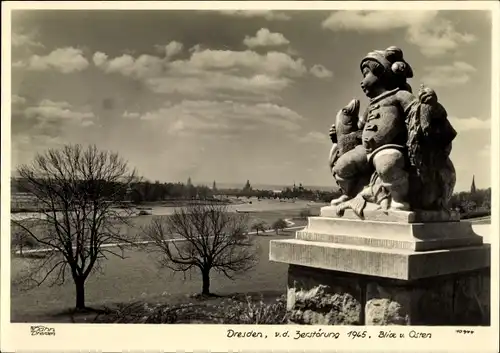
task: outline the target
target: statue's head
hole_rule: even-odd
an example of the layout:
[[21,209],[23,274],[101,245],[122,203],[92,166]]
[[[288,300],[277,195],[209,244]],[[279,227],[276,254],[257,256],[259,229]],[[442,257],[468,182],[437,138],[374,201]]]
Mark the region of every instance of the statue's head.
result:
[[369,98],[373,98],[387,91],[397,88],[403,89],[411,92],[411,88],[406,80],[413,77],[413,72],[409,64],[404,60],[402,50],[393,46],[383,50],[378,50],[368,53],[366,57],[362,59],[360,66],[363,77],[361,83],[361,87],[364,92]]
[[336,117],[336,122],[335,124],[337,135],[341,136],[352,132],[358,130],[358,124],[360,105],[360,101],[354,98],[349,104],[339,111]]

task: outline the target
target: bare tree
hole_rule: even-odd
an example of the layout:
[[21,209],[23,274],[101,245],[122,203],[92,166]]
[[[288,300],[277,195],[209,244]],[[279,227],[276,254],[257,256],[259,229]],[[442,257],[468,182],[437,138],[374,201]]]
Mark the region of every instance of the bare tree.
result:
[[266,230],[266,223],[262,221],[260,221],[252,225],[251,229],[255,231],[257,236],[259,235],[259,231],[265,232]]
[[[83,147],[79,145],[68,145],[58,150],[51,149],[36,156],[31,164],[20,166],[17,171],[24,191],[30,193],[35,201],[36,216],[27,219],[11,221],[19,227],[41,247],[45,248],[43,258],[38,260],[28,280],[38,286],[50,277],[55,285],[64,283],[68,271],[71,275],[76,289],[76,310],[85,309],[85,282],[93,270],[99,268],[99,262],[110,254],[124,258],[122,246],[134,244],[134,237],[127,232],[131,210],[125,207],[118,209],[115,204],[124,198],[131,183],[136,180],[135,171],[130,171],[126,162],[115,153],[107,151],[99,151],[96,146]],[[117,252],[116,248],[104,246],[109,243],[118,243],[121,253]]]
[[210,277],[212,269],[233,280],[236,274],[241,274],[255,266],[257,259],[257,249],[252,240],[246,235],[247,219],[244,215],[229,212],[226,206],[214,203],[202,205],[194,205],[176,210],[172,216],[154,218],[150,225],[145,228],[146,237],[153,241],[153,251],[161,252],[160,263],[164,266],[176,272],[186,272],[192,269],[198,269],[202,277],[202,295],[210,295]]
[[282,219],[278,219],[273,223],[272,227],[275,231],[278,235],[280,230],[284,230],[287,226],[287,222],[286,221]]

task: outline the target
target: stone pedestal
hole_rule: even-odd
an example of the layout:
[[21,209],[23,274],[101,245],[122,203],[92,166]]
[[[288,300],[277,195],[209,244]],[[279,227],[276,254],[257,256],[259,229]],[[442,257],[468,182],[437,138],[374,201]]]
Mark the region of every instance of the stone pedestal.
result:
[[306,229],[298,231],[294,240],[275,240],[270,242],[270,261],[289,263],[288,284],[288,308],[291,322],[301,324],[394,325],[489,325],[490,316],[490,244],[483,244],[483,238],[473,232],[470,222],[460,222],[455,215],[427,212],[390,212],[372,211],[366,214],[364,220],[355,219],[353,214],[348,212],[341,218],[335,218],[331,207],[324,207],[319,217],[310,217]]

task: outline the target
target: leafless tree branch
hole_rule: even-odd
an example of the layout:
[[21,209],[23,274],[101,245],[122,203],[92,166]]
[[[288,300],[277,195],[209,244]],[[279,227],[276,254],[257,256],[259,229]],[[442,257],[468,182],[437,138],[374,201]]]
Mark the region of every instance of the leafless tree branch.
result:
[[[13,225],[20,228],[40,245],[45,247],[60,255],[61,259],[50,267],[46,274],[36,284],[40,284],[56,273],[55,282],[64,282],[66,269],[68,268],[77,287],[77,306],[84,306],[84,293],[78,293],[78,288],[83,292],[83,284],[92,271],[107,254],[123,256],[107,248],[102,248],[105,243],[113,242],[134,245],[134,239],[125,230],[130,221],[131,210],[116,208],[116,203],[123,200],[131,184],[137,181],[136,170],[130,170],[127,163],[117,153],[98,150],[96,146],[83,147],[79,145],[68,145],[58,150],[52,149],[37,155],[30,164],[20,166],[17,171],[25,192],[31,194],[34,198],[39,219],[12,221]],[[37,264],[43,268],[49,266],[50,260]],[[55,255],[47,255],[49,259]]]
[[162,255],[159,260],[162,265],[176,272],[185,272],[195,267],[201,272],[203,280],[202,294],[209,294],[210,270],[216,270],[231,279],[237,274],[250,270],[256,263],[256,249],[251,238],[246,235],[247,221],[245,216],[229,212],[226,206],[215,203],[209,203],[202,205],[196,204],[175,211],[174,215],[167,217],[157,217],[153,219],[150,225],[144,228],[145,237],[152,241],[154,245],[152,251],[158,252]]

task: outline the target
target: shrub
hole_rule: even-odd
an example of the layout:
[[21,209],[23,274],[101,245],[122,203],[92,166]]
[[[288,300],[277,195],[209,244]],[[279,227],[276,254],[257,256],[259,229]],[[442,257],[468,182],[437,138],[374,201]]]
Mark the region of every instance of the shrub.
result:
[[264,233],[266,230],[267,226],[265,222],[261,221],[258,222],[252,225],[251,229],[257,232],[256,233],[258,236],[259,234],[259,232]]
[[265,303],[262,298],[258,301],[253,301],[250,296],[246,296],[243,300],[238,300],[233,298],[224,300],[217,305],[199,304],[184,304],[173,306],[166,304],[162,304],[152,305],[147,303],[135,302],[127,305],[121,304],[112,309],[106,308],[103,313],[99,314],[94,321],[100,323],[136,323],[151,324],[196,323],[229,324],[285,324],[287,321],[286,300],[283,295],[273,303]]
[[162,305],[152,306],[146,303],[138,302],[134,302],[129,304],[119,304],[114,308],[105,308],[104,313],[97,316],[94,321],[100,323],[151,323],[155,324],[174,323],[177,321],[177,316],[175,315],[175,311],[171,310],[168,306]]
[[20,254],[22,255],[23,250],[27,248],[32,249],[39,246],[38,242],[34,238],[24,231],[14,226],[11,229],[11,247],[13,251],[19,250]]
[[284,230],[287,226],[288,225],[287,222],[282,219],[278,219],[273,223],[272,228],[273,229],[277,232],[275,233],[278,234],[280,230]]
[[482,217],[489,216],[491,215],[491,211],[485,210],[474,210],[461,214],[460,217],[462,219],[469,219]]
[[287,322],[286,301],[284,296],[277,299],[275,303],[264,303],[262,298],[257,302],[253,301],[251,297],[247,296],[244,301],[239,301],[231,300],[227,305],[221,305],[221,310],[224,314],[223,319],[223,324],[283,324]]

